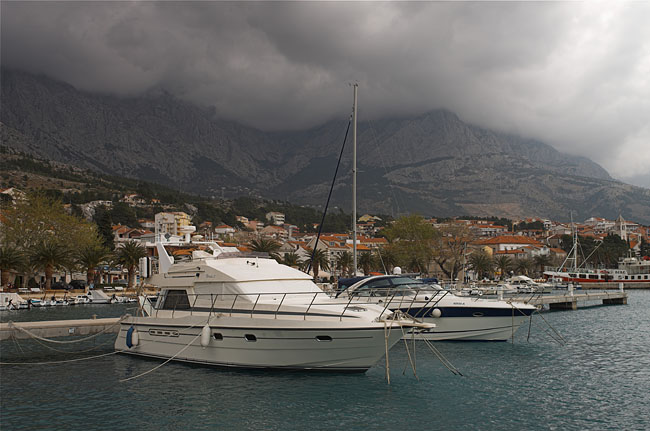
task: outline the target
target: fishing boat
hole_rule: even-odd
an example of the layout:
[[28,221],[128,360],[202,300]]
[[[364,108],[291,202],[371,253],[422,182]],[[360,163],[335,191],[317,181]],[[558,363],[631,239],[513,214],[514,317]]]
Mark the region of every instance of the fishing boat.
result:
[[574,227],[573,232],[573,244],[571,249],[561,266],[557,268],[551,268],[543,272],[544,277],[548,280],[555,283],[555,287],[560,288],[565,288],[570,284],[574,285],[584,283],[606,282],[621,283],[630,282],[647,284],[650,288],[650,261],[638,259],[630,253],[627,257],[620,259],[617,268],[586,268],[587,258],[583,258],[581,263],[579,263],[579,253],[580,247],[577,232]]
[[435,324],[435,327],[420,331],[416,335],[415,339],[440,340],[505,341],[512,337],[514,333],[530,316],[536,310],[535,306],[520,302],[478,298],[461,297],[434,284],[427,284],[419,280],[399,274],[369,277],[357,282],[338,294],[338,298],[345,299],[352,305],[367,304],[377,304],[386,306],[389,310],[400,311],[424,322]]
[[403,332],[415,328],[427,329],[433,325],[420,323],[398,312],[392,312],[381,306],[372,304],[352,305],[330,298],[314,283],[309,275],[267,257],[231,252],[215,244],[203,244],[203,250],[193,250],[191,259],[177,262],[169,256],[163,243],[157,242],[159,272],[149,276],[146,263],[141,269],[148,282],[162,289],[155,305],[142,298],[145,315],[123,319],[114,347],[122,353],[228,367],[265,368],[364,372],[378,361],[402,337]]

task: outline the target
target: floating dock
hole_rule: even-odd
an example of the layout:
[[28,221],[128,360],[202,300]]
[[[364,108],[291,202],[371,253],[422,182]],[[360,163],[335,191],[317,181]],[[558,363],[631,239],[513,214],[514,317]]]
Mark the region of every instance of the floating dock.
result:
[[592,302],[602,301],[602,305],[622,305],[627,304],[628,293],[620,291],[614,291],[616,292],[568,293],[560,295],[537,295],[526,298],[518,297],[515,301],[535,305],[549,305],[550,310],[577,310],[579,302],[588,305],[596,305]]
[[61,320],[55,321],[15,322],[0,323],[0,341],[11,339],[27,339],[37,337],[48,338],[52,338],[68,336],[85,336],[103,333],[118,333],[120,328],[119,323],[123,318],[102,318],[98,319]]

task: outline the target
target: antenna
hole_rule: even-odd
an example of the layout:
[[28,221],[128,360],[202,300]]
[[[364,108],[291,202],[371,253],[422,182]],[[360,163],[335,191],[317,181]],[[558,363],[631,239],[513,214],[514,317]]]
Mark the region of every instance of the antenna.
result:
[[353,235],[353,262],[354,274],[356,277],[357,271],[357,211],[356,197],[357,179],[357,165],[356,161],[357,155],[357,97],[358,83],[354,83],[353,86],[354,92],[353,115],[353,161],[352,172],[353,176],[352,180],[353,186],[352,209]]

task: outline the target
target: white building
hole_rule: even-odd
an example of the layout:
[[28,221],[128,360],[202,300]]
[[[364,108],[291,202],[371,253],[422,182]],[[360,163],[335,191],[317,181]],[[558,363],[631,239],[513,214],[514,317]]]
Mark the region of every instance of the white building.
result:
[[173,235],[183,235],[194,228],[191,224],[191,220],[189,215],[183,212],[162,212],[155,215],[155,233],[156,237],[168,234]]
[[277,212],[270,212],[266,214],[266,218],[267,220],[275,225],[280,226],[284,224],[285,222],[285,216],[283,213]]

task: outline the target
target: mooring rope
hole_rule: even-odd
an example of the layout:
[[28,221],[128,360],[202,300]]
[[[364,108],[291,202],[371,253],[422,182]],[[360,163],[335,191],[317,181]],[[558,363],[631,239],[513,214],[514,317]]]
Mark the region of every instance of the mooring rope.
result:
[[[561,345],[566,345],[567,341],[549,322],[545,319],[539,310],[535,310],[530,316],[529,326],[532,321],[532,317],[535,312],[543,319],[545,323],[556,335],[555,337],[544,328],[542,328],[553,340],[557,342]],[[518,312],[524,316],[526,315],[520,308],[516,307],[512,301],[508,301],[508,302],[514,310],[520,311]],[[529,329],[529,337],[530,335],[530,327]]]
[[[114,343],[114,339],[110,339],[100,344],[94,346],[88,349],[72,351],[70,350],[65,350],[57,349],[40,341],[37,337],[33,340],[40,345],[50,350],[61,353],[85,353],[90,351],[95,350],[105,345],[110,343]],[[17,341],[13,336],[12,339],[17,342]]]
[[[418,381],[419,379],[416,372],[416,367],[414,361],[414,360],[411,356],[411,354],[408,346],[408,342],[406,338],[406,335],[404,331],[404,327],[400,325],[402,333],[402,338],[404,342],[408,357],[410,363],[415,377]],[[404,375],[406,370],[406,364],[405,366],[402,374]]]
[[391,385],[390,384],[390,376],[389,355],[388,340],[389,336],[387,330],[387,324],[386,320],[383,320],[384,327],[385,345],[385,354],[386,358],[385,365],[387,384]]
[[111,355],[119,353],[119,351],[115,351],[107,353],[88,357],[65,360],[58,361],[38,362],[0,362],[0,365],[46,365],[67,363],[80,361],[94,359]]
[[8,325],[10,328],[19,330],[25,333],[31,337],[37,339],[47,342],[59,344],[70,344],[77,343],[89,340],[94,338],[102,334],[116,326],[120,324],[122,321],[131,316],[130,314],[126,314],[120,318],[117,322],[105,328],[97,333],[84,338],[66,341],[56,340],[45,338],[38,335],[20,326],[16,325],[13,321],[9,321]]
[[[146,375],[160,368],[174,359],[184,351],[202,335],[202,332],[198,332],[200,333],[195,337],[186,345],[179,351],[171,357],[166,360],[162,363],[151,369],[135,376],[119,380],[121,383],[135,379]],[[199,323],[188,327],[187,329],[198,327]],[[205,325],[209,325],[211,317],[210,315]]]
[[463,376],[463,374],[436,348],[435,348],[430,341],[423,337],[421,338],[434,354],[449,371],[456,375]]
[[535,312],[543,319],[546,324],[556,335],[555,335],[551,332],[549,332],[546,328],[542,327],[542,328],[549,336],[552,340],[563,346],[567,344],[567,340],[557,331],[550,325],[539,311]]

